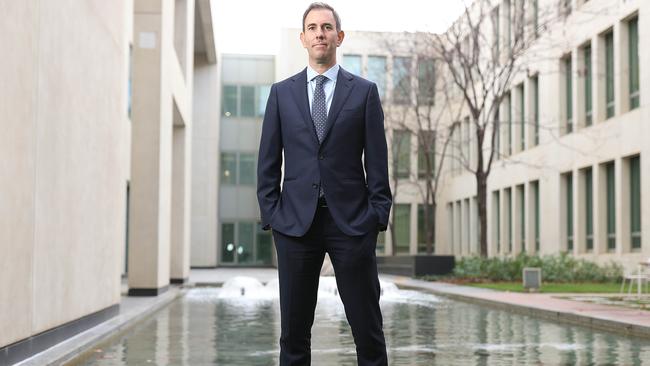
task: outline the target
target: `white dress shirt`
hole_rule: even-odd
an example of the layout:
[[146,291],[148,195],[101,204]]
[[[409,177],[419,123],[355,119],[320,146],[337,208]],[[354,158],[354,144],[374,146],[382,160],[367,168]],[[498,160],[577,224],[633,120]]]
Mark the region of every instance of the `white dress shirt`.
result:
[[[336,64],[322,74],[328,79],[323,83],[323,87],[326,100],[326,105],[328,116],[332,101],[338,74],[340,66]],[[316,86],[316,82],[314,79],[318,74],[314,69],[307,65],[307,86],[309,106],[310,113],[312,109],[314,90]]]

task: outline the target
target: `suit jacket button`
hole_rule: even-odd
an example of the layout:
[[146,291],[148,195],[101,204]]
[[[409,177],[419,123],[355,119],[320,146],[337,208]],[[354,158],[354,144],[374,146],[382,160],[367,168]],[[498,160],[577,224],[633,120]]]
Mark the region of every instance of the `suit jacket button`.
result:
[[324,155],[320,154],[322,155],[319,155],[319,159],[322,160],[324,159]]
[[318,187],[318,185],[314,183],[313,185],[312,183],[312,188],[315,189],[319,188]]

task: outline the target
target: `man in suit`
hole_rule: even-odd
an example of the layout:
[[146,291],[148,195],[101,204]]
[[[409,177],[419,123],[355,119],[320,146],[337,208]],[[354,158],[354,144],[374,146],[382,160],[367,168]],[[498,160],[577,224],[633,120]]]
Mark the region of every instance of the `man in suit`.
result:
[[294,76],[272,85],[264,117],[258,163],[258,197],[263,228],[272,229],[277,252],[280,292],[281,322],[280,365],[309,365],[311,360],[311,330],[317,298],[319,275],[325,253],[329,253],[335,272],[338,289],[355,342],[358,365],[387,365],[387,359],[379,301],[380,293],[375,253],[378,231],[386,230],[392,199],[388,179],[387,150],[380,99],[376,85],[342,69],[336,62],[336,50],[344,38],[339,16],[330,5],[315,2],[305,10],[300,38],[308,54],[308,67]]

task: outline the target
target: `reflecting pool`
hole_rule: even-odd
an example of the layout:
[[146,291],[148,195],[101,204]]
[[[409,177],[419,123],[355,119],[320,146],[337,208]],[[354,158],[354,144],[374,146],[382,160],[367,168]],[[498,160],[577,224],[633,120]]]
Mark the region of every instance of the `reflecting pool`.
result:
[[[564,325],[413,291],[399,290],[391,284],[382,283],[383,291],[381,303],[390,365],[556,365],[560,364],[597,365],[603,364],[650,365],[650,340],[634,338],[568,325]],[[200,288],[189,290],[186,295],[138,326],[115,343],[93,351],[87,359],[76,361],[76,365],[278,365],[278,340],[280,332],[279,303],[276,295],[277,281],[264,286],[241,282],[234,286],[221,288]],[[333,279],[322,278],[312,338],[312,365],[356,365],[353,339],[345,318],[343,307],[336,293]]]

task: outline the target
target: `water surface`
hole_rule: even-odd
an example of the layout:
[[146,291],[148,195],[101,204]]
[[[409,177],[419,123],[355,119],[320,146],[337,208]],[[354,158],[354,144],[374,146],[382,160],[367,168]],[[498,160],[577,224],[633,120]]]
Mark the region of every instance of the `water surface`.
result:
[[[601,364],[650,365],[650,340],[626,337],[621,335],[594,331],[586,328],[560,324],[452,300],[414,291],[386,289],[381,304],[390,365],[547,365],[569,364],[588,365]],[[278,341],[280,332],[279,303],[272,286],[250,290],[242,297],[240,292],[211,288],[192,289],[183,297],[173,303],[111,345],[94,351],[91,357],[77,363],[81,365],[117,366],[124,365],[278,365]],[[357,365],[353,340],[339,297],[334,296],[331,282],[319,296],[312,336],[312,365]]]

